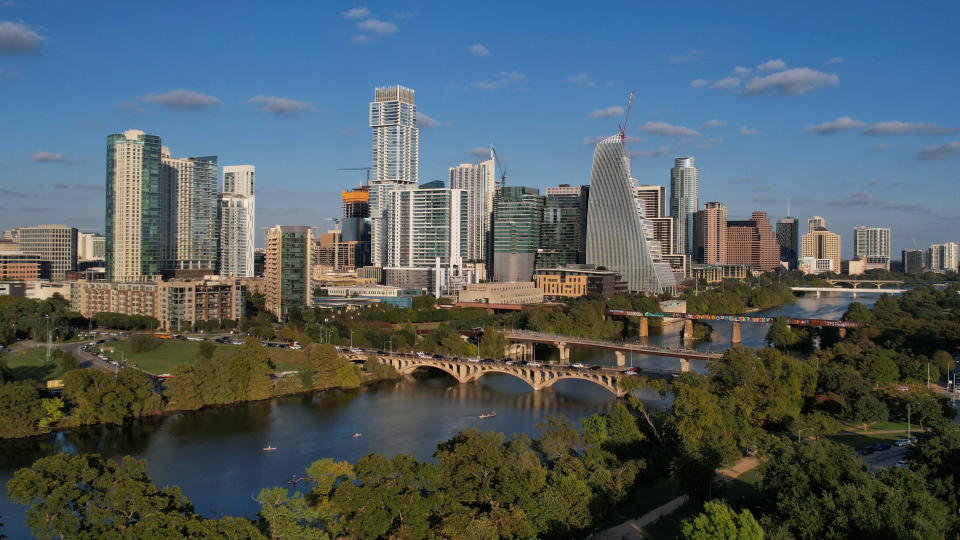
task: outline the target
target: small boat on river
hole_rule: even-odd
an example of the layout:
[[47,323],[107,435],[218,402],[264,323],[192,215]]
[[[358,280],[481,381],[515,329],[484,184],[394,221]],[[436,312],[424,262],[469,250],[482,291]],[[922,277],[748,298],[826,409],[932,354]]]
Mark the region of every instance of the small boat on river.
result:
[[277,449],[278,448],[274,447],[268,445],[268,446],[262,448],[263,451],[273,451]]
[[492,412],[480,414],[478,417],[482,419],[491,418],[495,417],[496,415],[495,411],[490,411]]
[[354,438],[358,438],[362,436],[362,433],[358,432],[356,432],[351,436]]

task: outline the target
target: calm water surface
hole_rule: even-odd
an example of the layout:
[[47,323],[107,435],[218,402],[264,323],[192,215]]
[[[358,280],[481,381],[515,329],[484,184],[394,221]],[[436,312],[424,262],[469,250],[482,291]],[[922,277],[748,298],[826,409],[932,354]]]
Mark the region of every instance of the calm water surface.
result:
[[[473,383],[460,385],[446,375],[404,380],[351,392],[326,392],[170,415],[125,426],[93,427],[22,441],[0,441],[0,484],[5,484],[17,468],[29,465],[38,458],[58,452],[96,452],[111,458],[129,455],[148,460],[148,472],[158,485],[180,485],[202,515],[213,517],[224,515],[253,516],[259,506],[251,499],[264,487],[281,485],[316,460],[326,457],[352,461],[373,451],[385,454],[409,453],[420,459],[430,459],[437,445],[464,428],[474,427],[510,433],[538,434],[536,425],[551,415],[564,415],[574,420],[611,409],[616,400],[603,389],[585,381],[561,381],[549,389],[533,392],[524,382],[503,374],[490,374]],[[769,313],[808,318],[838,318],[845,310],[850,297],[799,298],[796,303]],[[6,523],[1,531],[13,539],[30,537],[23,523],[24,508],[7,501],[5,489],[0,489],[0,521]],[[713,340],[697,344],[699,350],[721,350],[729,347],[729,323],[714,323]],[[742,325],[743,345],[762,347],[767,325]],[[573,360],[613,364],[613,356],[597,351],[573,349]],[[668,327],[662,335],[649,337],[649,343],[680,346],[679,325]],[[634,356],[629,362],[648,367],[672,368],[676,359]],[[669,403],[653,393],[641,395],[651,407],[667,407]],[[479,413],[496,410],[496,418],[479,420]],[[540,350],[538,356],[556,354],[548,350]],[[262,448],[269,445],[278,450],[265,453]],[[873,299],[857,299],[870,305]]]

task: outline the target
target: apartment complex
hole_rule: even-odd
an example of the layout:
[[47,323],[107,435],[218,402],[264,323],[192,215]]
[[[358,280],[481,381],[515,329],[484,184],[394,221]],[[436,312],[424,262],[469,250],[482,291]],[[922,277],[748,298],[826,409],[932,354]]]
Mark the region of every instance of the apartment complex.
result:
[[254,266],[255,228],[255,166],[251,165],[223,166],[224,188],[219,198],[219,239],[218,250],[219,272],[220,276],[239,277],[251,277],[255,275]]
[[265,306],[267,310],[273,313],[281,320],[285,319],[291,308],[302,309],[310,306],[312,297],[311,274],[311,248],[313,241],[311,228],[304,226],[278,226],[267,229],[266,237],[264,283]]
[[854,228],[854,257],[864,259],[867,270],[878,268],[886,270],[890,270],[891,252],[891,232],[889,228],[858,226]]
[[698,211],[695,220],[695,232],[694,236],[696,249],[694,257],[698,262],[706,264],[722,264],[726,262],[727,252],[727,207],[720,202],[709,202],[704,205],[704,209]]
[[398,190],[391,193],[391,209],[388,222],[389,237],[387,262],[389,267],[433,267],[439,259],[441,265],[460,264],[465,258],[468,241],[468,221],[469,213],[467,192],[460,189],[435,188]]
[[341,241],[349,243],[353,246],[354,252],[352,256],[356,268],[370,265],[371,257],[370,251],[371,247],[370,213],[369,200],[370,192],[368,186],[362,186],[352,190],[340,192],[343,203],[343,216],[340,229],[342,234]]
[[929,249],[927,255],[927,268],[935,272],[958,271],[958,262],[960,262],[960,256],[958,256],[958,243],[954,242],[947,242],[940,244],[932,244]]
[[105,258],[105,236],[94,233],[78,233],[77,246],[77,262],[103,261]]
[[748,265],[756,272],[766,272],[776,270],[779,266],[779,247],[777,243],[775,234],[769,222],[766,212],[760,211],[754,211],[751,215],[751,219],[742,221],[728,221],[726,229],[727,245],[725,263],[733,265]]
[[495,158],[491,149],[489,158],[476,164],[469,164],[465,163],[449,169],[449,188],[463,190],[467,196],[467,218],[465,256],[465,260],[472,261],[481,261],[487,258],[487,240],[490,234],[494,197],[496,190]]
[[902,250],[901,258],[902,270],[903,272],[908,274],[921,272],[926,269],[926,255],[923,250],[918,250]]
[[164,244],[172,247],[173,253],[166,253],[164,264],[168,269],[181,270],[204,270],[211,273],[216,270],[217,248],[219,233],[217,221],[218,205],[217,191],[219,170],[216,156],[172,158],[168,147],[161,147],[162,185],[166,185],[171,200],[165,202],[165,211],[176,214],[165,222],[172,224],[172,230],[164,231],[175,240]]

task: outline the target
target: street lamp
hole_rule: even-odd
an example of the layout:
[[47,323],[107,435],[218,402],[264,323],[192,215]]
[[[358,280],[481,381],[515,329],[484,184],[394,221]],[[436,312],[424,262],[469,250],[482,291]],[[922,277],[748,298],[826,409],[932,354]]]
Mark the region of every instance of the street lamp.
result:
[[802,443],[801,442],[801,434],[803,431],[815,429],[812,427],[806,427],[808,428],[803,428],[798,431],[798,444]]
[[353,339],[354,331],[352,330],[350,330],[350,347],[353,348]]

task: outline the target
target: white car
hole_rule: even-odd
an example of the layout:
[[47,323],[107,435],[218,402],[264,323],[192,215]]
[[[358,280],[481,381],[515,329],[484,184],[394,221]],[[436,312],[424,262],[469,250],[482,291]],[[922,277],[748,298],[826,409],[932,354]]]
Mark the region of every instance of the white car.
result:
[[427,359],[431,359],[432,357],[432,355],[422,352],[418,352],[417,355],[417,357]]
[[356,354],[358,354],[363,353],[363,349],[354,347],[354,348],[349,349],[350,352]]
[[581,369],[587,368],[586,367],[584,364],[580,363],[573,363],[571,367]]
[[480,359],[478,358],[467,358],[467,361],[472,362],[479,363],[480,361]]
[[531,361],[527,363],[527,366],[532,367],[540,367],[543,365],[540,363],[535,361]]

